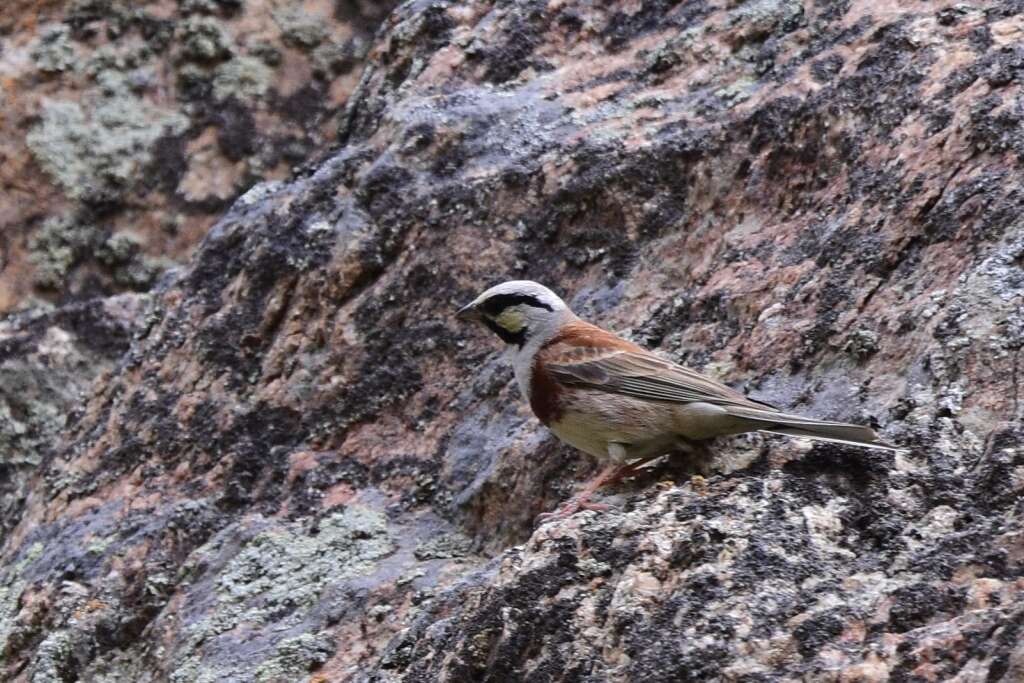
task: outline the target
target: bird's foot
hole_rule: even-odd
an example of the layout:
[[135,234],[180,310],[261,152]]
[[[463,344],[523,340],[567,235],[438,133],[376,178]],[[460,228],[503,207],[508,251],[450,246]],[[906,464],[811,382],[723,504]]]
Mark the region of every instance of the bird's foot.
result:
[[592,502],[585,498],[577,497],[567,502],[552,512],[542,513],[536,517],[536,524],[541,525],[553,521],[558,521],[571,516],[577,512],[583,510],[591,510],[597,512],[603,512],[609,510],[611,506],[603,503]]
[[576,496],[551,513],[543,513],[536,518],[537,524],[543,524],[549,521],[560,520],[570,516],[581,510],[606,511],[611,508],[607,504],[591,502],[589,499],[600,487],[616,483],[622,479],[635,473],[639,467],[650,459],[650,458],[628,464],[612,463],[608,465]]

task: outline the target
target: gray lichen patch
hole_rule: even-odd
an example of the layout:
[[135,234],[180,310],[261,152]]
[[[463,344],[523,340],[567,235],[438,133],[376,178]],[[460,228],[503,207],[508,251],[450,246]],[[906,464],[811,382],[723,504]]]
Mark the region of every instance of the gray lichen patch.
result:
[[93,79],[100,83],[105,74],[129,72],[142,66],[153,57],[151,49],[145,45],[132,46],[106,45],[97,49],[90,57],[85,65],[85,72]]
[[137,236],[129,233],[115,233],[106,240],[96,252],[97,260],[104,264],[112,267],[129,262],[139,252],[142,242]]
[[295,637],[281,641],[277,646],[274,656],[264,661],[255,671],[255,680],[259,683],[270,683],[287,680],[299,680],[312,669],[326,662],[336,650],[336,645],[328,636],[321,634],[304,633]]
[[55,631],[47,636],[37,648],[37,658],[34,664],[30,680],[33,683],[50,683],[54,681],[66,680],[64,673],[68,668],[68,662],[73,655],[72,651],[73,647],[71,634],[66,631]]
[[872,330],[865,328],[859,328],[849,333],[843,349],[857,360],[863,360],[878,351],[880,347],[879,342],[879,335]]
[[[39,344],[43,347],[37,357],[53,363],[53,368],[43,366],[35,359],[6,359],[0,365],[0,465],[34,465],[39,463],[45,451],[66,422],[67,405],[76,400],[82,387],[67,376],[74,373],[87,361],[74,345],[74,339],[66,332],[54,327],[45,332]],[[86,369],[82,374],[89,375]]]
[[214,97],[219,100],[225,100],[232,97],[242,101],[252,101],[265,95],[273,80],[273,71],[261,60],[254,57],[242,56],[226,62],[218,67],[214,73],[213,84]]
[[27,565],[44,553],[44,545],[37,542],[28,548],[23,557],[0,575],[0,663],[4,662],[11,652],[17,649],[25,626],[19,622],[18,618],[21,607],[22,596],[26,586],[25,581],[20,580],[21,573]]
[[464,557],[472,552],[472,539],[460,533],[454,532],[452,533],[439,535],[423,542],[415,549],[414,554],[418,560],[443,559]]
[[131,289],[141,290],[150,286],[158,275],[173,264],[165,259],[151,258],[142,252],[143,240],[138,236],[124,231],[113,234],[96,249],[96,260],[110,269],[115,282]]
[[29,240],[30,259],[35,266],[34,278],[39,286],[48,289],[57,289],[64,285],[65,280],[72,267],[95,243],[97,236],[95,227],[78,221],[75,217],[67,215],[48,218]]
[[325,42],[312,51],[311,57],[314,73],[321,77],[328,78],[350,70],[351,66],[363,58],[368,48],[368,43],[359,39],[343,43],[333,42]]
[[182,55],[184,59],[197,62],[213,62],[229,58],[233,52],[232,40],[222,23],[213,18],[194,16],[185,21],[182,28]]
[[282,37],[286,44],[304,50],[311,50],[321,44],[328,36],[322,20],[318,17],[295,7],[285,7],[274,11],[273,16],[275,21],[281,29]]
[[129,93],[122,92],[116,95],[103,97],[91,108],[84,108],[76,102],[59,100],[46,102],[43,107],[41,121],[27,136],[28,146],[36,160],[62,187],[70,198],[85,201],[109,201],[118,199],[138,182],[141,170],[152,159],[152,146],[161,136],[180,133],[189,125],[187,119],[178,112],[163,110]]
[[76,55],[73,43],[70,38],[70,30],[65,26],[58,26],[44,32],[33,47],[31,51],[31,56],[37,68],[42,72],[51,74],[64,72],[72,69],[76,61]]
[[330,579],[368,573],[376,561],[389,553],[393,548],[383,516],[366,509],[355,508],[331,515],[321,523],[315,536],[294,528],[266,531],[253,538],[229,564],[217,581],[222,603],[237,621],[263,620],[269,608],[285,604],[307,608],[314,603],[320,591]]
[[[326,661],[335,647],[325,635],[313,636],[308,632],[326,629],[328,607],[322,607],[332,586],[351,578],[371,574],[377,563],[395,549],[384,516],[364,508],[349,508],[324,518],[313,531],[296,524],[269,527],[253,536],[230,558],[210,583],[210,607],[195,605],[202,610],[200,618],[186,626],[187,641],[179,652],[180,663],[170,680],[181,682],[248,679],[255,675],[257,680],[289,680],[274,676]],[[232,534],[222,534],[195,553],[188,567],[219,566],[232,551],[229,545]],[[267,634],[259,653],[242,661],[217,654],[240,646],[238,634],[252,630]],[[295,632],[308,634],[296,637]]]
[[24,586],[24,582],[15,582],[10,585],[0,585],[0,661],[5,657],[12,641],[12,637],[16,632],[17,625],[16,620],[19,610],[19,605]]
[[794,30],[802,19],[804,12],[803,3],[793,0],[756,0],[752,2],[740,3],[738,7],[729,13],[726,25],[730,32],[729,38],[737,48],[766,40],[772,34],[778,32],[784,33]]

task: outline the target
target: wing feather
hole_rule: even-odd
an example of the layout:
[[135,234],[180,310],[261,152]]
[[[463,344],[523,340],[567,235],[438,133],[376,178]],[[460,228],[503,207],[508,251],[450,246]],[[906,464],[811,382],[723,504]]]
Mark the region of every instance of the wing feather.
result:
[[718,382],[689,369],[662,359],[646,351],[599,349],[596,353],[584,354],[575,349],[571,352],[545,360],[545,369],[563,384],[594,389],[649,400],[682,403],[703,402],[726,406],[776,410],[773,406],[753,400]]

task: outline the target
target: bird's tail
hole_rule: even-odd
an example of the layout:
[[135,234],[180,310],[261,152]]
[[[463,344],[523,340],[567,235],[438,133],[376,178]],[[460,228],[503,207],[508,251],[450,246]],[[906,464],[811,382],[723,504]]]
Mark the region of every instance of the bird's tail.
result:
[[759,431],[865,447],[895,451],[902,449],[881,439],[873,429],[865,426],[839,422],[823,421],[790,414],[739,407],[728,407],[729,414],[752,422],[751,427]]

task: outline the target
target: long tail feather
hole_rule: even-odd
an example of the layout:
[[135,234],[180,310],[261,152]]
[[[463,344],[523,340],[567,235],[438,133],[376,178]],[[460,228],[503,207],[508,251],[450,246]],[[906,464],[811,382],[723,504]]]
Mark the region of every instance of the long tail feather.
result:
[[[816,440],[857,446],[892,451],[901,451],[899,447],[884,441],[875,436],[869,439],[863,438],[851,439],[838,436],[825,434],[804,429],[779,427],[774,429],[763,429],[759,431],[797,437],[802,437]],[[851,427],[856,427],[856,425],[847,425]]]
[[895,451],[902,449],[879,438],[873,429],[865,426],[846,423],[824,421],[788,414],[742,408],[728,410],[729,414],[754,422],[758,431],[873,448]]

